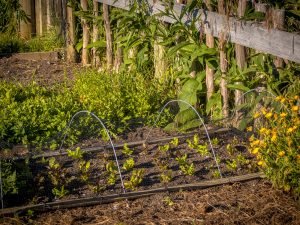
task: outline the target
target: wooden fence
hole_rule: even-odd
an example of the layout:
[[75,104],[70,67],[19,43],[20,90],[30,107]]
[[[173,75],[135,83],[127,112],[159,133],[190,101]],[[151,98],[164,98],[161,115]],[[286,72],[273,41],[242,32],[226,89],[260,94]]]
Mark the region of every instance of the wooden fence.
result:
[[[300,63],[300,35],[274,29],[268,29],[257,23],[242,21],[236,18],[230,17],[213,12],[197,9],[182,18],[182,22],[188,25],[191,20],[191,17],[198,17],[200,14],[200,19],[198,27],[201,30],[201,22],[206,25],[204,27],[204,32],[212,35],[215,37],[220,37],[221,33],[226,34],[228,41],[238,44],[280,57],[295,62]],[[123,9],[128,10],[130,6],[130,0],[98,0],[98,2]],[[145,0],[149,7],[149,14],[154,15],[160,13],[161,11],[165,11],[165,6],[159,1]],[[179,17],[185,5],[181,4],[174,4],[174,11]],[[173,23],[175,21],[168,17],[161,17],[162,20],[169,23]]]

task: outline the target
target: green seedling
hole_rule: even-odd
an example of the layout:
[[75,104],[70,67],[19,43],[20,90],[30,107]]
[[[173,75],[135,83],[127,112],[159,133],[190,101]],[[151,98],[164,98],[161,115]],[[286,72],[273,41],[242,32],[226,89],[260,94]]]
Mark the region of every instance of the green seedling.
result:
[[128,156],[131,156],[133,154],[133,150],[128,147],[127,143],[125,143],[123,147],[122,153]]
[[110,185],[114,185],[116,182],[116,176],[118,172],[117,168],[114,162],[110,161],[112,162],[108,162],[106,165],[106,170],[108,173],[109,174],[108,177],[107,183]]
[[203,144],[205,145],[198,145],[196,149],[197,153],[198,153],[202,156],[208,156],[209,154],[208,148],[207,144]]
[[233,155],[235,152],[235,147],[231,144],[227,144],[226,149],[229,154],[229,155]]
[[228,160],[226,162],[226,167],[230,170],[231,170],[235,171],[237,168],[237,164],[236,160],[230,160],[232,161]]
[[82,179],[85,183],[88,180],[89,176],[90,165],[90,161],[87,161],[83,160],[79,162],[79,168],[81,172],[81,177],[80,175],[81,181]]
[[144,174],[144,170],[142,169],[138,169],[140,170],[134,170],[133,169],[132,174],[129,181],[125,182],[124,185],[126,189],[135,190],[136,190],[137,187],[142,183]]
[[65,196],[69,193],[68,190],[65,189],[64,185],[63,185],[59,188],[54,188],[53,187],[52,192],[56,198],[61,198]]
[[178,147],[179,143],[179,139],[175,137],[175,139],[174,137],[170,143],[174,149],[175,148]]
[[125,171],[129,171],[132,170],[135,164],[135,162],[133,158],[130,158],[126,160],[123,166],[123,168]]
[[187,154],[185,154],[181,157],[177,157],[176,160],[179,164],[179,167],[182,172],[186,175],[194,175],[195,171],[194,165],[193,163],[189,164],[187,161]]
[[250,164],[250,160],[245,158],[241,153],[237,155],[236,160],[239,164],[241,166],[249,165]]
[[212,175],[215,179],[216,177],[216,179],[221,177],[220,172],[217,170],[215,170]]
[[159,146],[158,149],[163,152],[166,152],[170,149],[170,145],[169,144],[165,144],[167,145]]
[[211,140],[213,145],[219,145],[220,142],[218,138],[216,137]]
[[164,203],[168,206],[173,206],[174,204],[174,203],[170,197],[168,196],[166,196],[163,200]]
[[67,150],[68,154],[68,156],[74,159],[74,160],[78,160],[83,158],[83,156],[84,152],[82,151],[80,147],[77,147],[74,151],[70,150]]
[[160,174],[160,178],[161,182],[167,184],[165,183],[169,183],[172,179],[172,172],[171,170],[167,170],[161,173],[163,174]]

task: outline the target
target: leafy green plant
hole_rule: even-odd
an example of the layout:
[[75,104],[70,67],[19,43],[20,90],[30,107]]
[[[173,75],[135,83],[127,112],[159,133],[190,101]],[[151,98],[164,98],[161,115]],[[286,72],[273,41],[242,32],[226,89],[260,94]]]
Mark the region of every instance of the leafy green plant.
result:
[[194,165],[193,163],[189,164],[187,160],[187,154],[185,154],[181,157],[177,157],[176,160],[178,162],[180,170],[186,175],[194,175],[195,171]]
[[144,170],[143,169],[139,169],[137,170],[133,170],[129,181],[124,182],[124,185],[126,189],[136,190],[137,187],[142,183],[144,174]]
[[135,162],[133,158],[128,158],[130,159],[127,159],[123,165],[123,169],[126,171],[129,171],[133,169],[134,168]]
[[170,145],[168,144],[161,146],[158,147],[159,151],[165,152],[169,151],[170,147]]
[[54,157],[51,157],[48,161],[48,167],[47,165],[48,171],[48,175],[50,179],[53,186],[52,192],[56,197],[60,198],[66,195],[68,192],[65,188],[69,181],[66,176],[66,172],[64,168],[59,164]]
[[172,179],[172,172],[171,170],[167,170],[167,167],[159,176],[160,179],[162,183],[166,184],[170,182]]
[[229,170],[233,170],[233,171],[237,170],[238,167],[237,162],[236,160],[227,160],[226,162],[226,166]]
[[196,152],[200,154],[202,156],[208,156],[210,155],[207,144],[202,144],[204,145],[199,144],[196,149]]
[[175,137],[171,140],[170,145],[173,147],[171,148],[175,148],[178,147],[179,143],[179,139]]
[[116,177],[118,173],[117,167],[113,161],[111,161],[107,163],[106,166],[106,170],[108,173],[108,178],[107,183],[110,185],[114,185],[116,182],[117,177]]
[[133,150],[128,147],[127,143],[125,143],[123,147],[122,153],[128,156],[131,156],[133,154]]

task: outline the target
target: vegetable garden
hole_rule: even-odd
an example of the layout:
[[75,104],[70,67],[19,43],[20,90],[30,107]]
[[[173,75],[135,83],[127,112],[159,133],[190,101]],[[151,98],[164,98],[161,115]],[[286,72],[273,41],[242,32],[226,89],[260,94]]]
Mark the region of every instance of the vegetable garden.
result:
[[[64,5],[60,19],[68,26],[55,22],[55,15],[46,14],[47,30],[43,35],[43,21],[36,21],[37,36],[29,39],[24,38],[24,32],[34,20],[28,20],[26,1],[12,1],[11,5],[1,1],[1,5],[9,10],[0,16],[4,18],[0,35],[0,88],[0,150],[1,222],[6,223],[42,223],[41,217],[54,210],[92,206],[102,208],[101,203],[113,207],[117,204],[133,205],[138,204],[146,209],[142,198],[152,203],[159,200],[166,209],[181,205],[178,195],[197,196],[208,188],[208,196],[215,196],[212,190],[228,195],[224,190],[230,187],[238,194],[238,186],[250,195],[247,186],[257,183],[261,190],[271,190],[279,203],[265,208],[266,217],[262,218],[256,210],[249,212],[242,199],[235,205],[231,202],[198,207],[197,198],[192,201],[191,217],[185,221],[179,216],[177,222],[145,217],[145,221],[165,224],[240,223],[254,222],[262,224],[272,221],[279,224],[296,224],[300,221],[299,208],[300,178],[300,108],[299,3],[295,1],[227,1],[141,1],[82,1],[49,1],[45,6],[48,12],[58,4]],[[65,48],[61,61],[29,61],[10,58],[11,53],[33,51],[52,51],[59,48]],[[114,224],[122,222],[122,218],[115,220],[106,214],[108,219],[99,219],[100,223]],[[243,216],[230,217],[239,203],[242,208]],[[123,222],[136,225],[133,212]],[[288,204],[289,211],[285,211],[280,205]],[[270,212],[279,209],[277,218]],[[36,0],[35,7],[44,6]],[[22,27],[14,30],[15,23]],[[244,40],[251,33],[250,41]]]

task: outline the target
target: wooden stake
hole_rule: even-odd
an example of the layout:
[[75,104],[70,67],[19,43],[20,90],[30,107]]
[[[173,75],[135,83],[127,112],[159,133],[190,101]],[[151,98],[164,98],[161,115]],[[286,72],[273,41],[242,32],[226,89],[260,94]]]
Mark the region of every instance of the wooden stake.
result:
[[[220,89],[222,97],[223,102],[222,113],[224,118],[227,118],[229,115],[229,95],[227,85],[226,75],[227,71],[227,59],[225,50],[226,38],[225,34],[221,32],[219,40],[220,58],[220,67],[222,75],[220,85]],[[225,15],[226,14],[224,4],[224,0],[220,0],[219,2],[218,0],[218,10],[219,14]]]
[[107,69],[110,70],[111,70],[113,63],[113,56],[112,41],[112,37],[110,25],[109,13],[109,9],[108,5],[104,4],[103,5],[103,16],[105,29],[106,37],[106,51]]
[[[84,65],[88,65],[89,63],[89,51],[87,47],[89,42],[90,35],[89,34],[89,29],[87,21],[83,16],[81,19],[83,34],[83,39],[82,56],[82,64]],[[87,11],[88,9],[88,4],[87,0],[81,0],[81,6],[83,11]]]
[[[98,1],[94,0],[93,3],[94,20],[93,23],[93,41],[94,43],[100,39],[99,31],[98,27],[97,18],[99,15],[99,5]],[[94,46],[92,50],[93,56],[93,66],[97,68],[98,67],[100,66],[100,57],[98,53],[97,52],[97,48],[95,47]]]
[[[241,45],[237,44],[235,46],[236,59],[237,65],[240,70],[242,70],[245,68],[246,64],[246,58],[245,47]],[[237,13],[240,18],[244,15],[246,9],[247,1],[248,0],[239,0],[238,7],[238,11]],[[243,97],[242,99],[243,93],[243,92],[239,90],[235,90],[235,106],[241,105],[244,101]],[[238,85],[242,84],[241,82],[237,82],[234,84]],[[239,119],[240,115],[238,113],[237,115],[237,119]],[[235,125],[237,125],[236,123]]]
[[73,8],[70,6],[66,6],[67,8],[67,27],[66,37],[67,55],[67,61],[73,63],[75,63],[77,60],[77,54],[75,48],[75,38],[76,40],[75,33],[75,19],[73,11]]
[[[206,66],[206,77],[207,95],[207,100],[209,100],[214,92],[214,70],[207,65]],[[214,48],[214,38],[212,34],[206,34],[206,43],[207,47],[212,48]],[[205,0],[207,7],[210,10],[208,11],[212,11],[212,9],[211,5],[210,0]]]
[[[275,29],[284,30],[284,24],[285,14],[285,10],[283,9],[272,9],[272,14],[273,28]],[[284,64],[284,63],[283,59],[279,57],[275,57],[274,62],[276,68],[283,68]]]
[[20,4],[22,9],[26,14],[29,18],[29,21],[20,21],[20,34],[21,38],[28,39],[32,38],[31,37],[32,29],[31,21],[32,15],[31,17],[32,11],[32,4],[31,0],[20,0]]
[[154,77],[157,79],[162,79],[163,75],[164,76],[167,66],[165,58],[165,51],[166,53],[165,47],[159,44],[160,41],[162,41],[161,37],[158,37],[156,41],[155,39],[154,46],[154,66],[155,70]]

